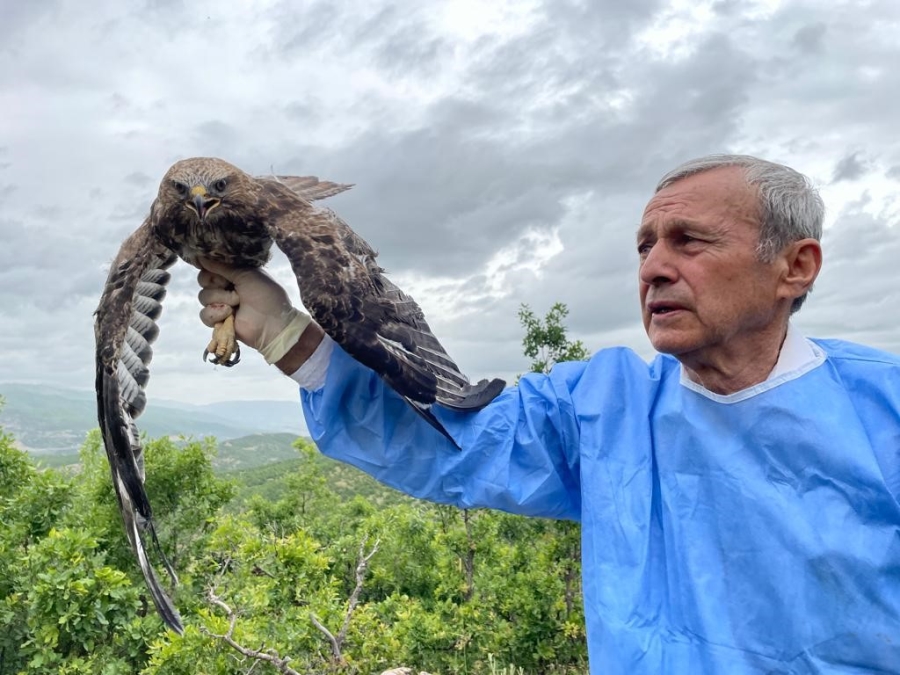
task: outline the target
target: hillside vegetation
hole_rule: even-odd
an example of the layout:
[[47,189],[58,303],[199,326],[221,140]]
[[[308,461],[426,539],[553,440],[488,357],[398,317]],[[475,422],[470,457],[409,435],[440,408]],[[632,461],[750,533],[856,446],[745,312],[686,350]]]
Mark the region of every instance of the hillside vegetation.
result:
[[[215,444],[209,440],[178,447],[169,439],[152,440],[146,447],[147,488],[155,508],[164,550],[181,577],[175,596],[187,627],[183,637],[165,630],[152,607],[122,529],[99,435],[93,432],[81,448],[82,469],[77,475],[52,469],[39,470],[5,433],[0,438],[0,519],[9,526],[0,531],[0,672],[130,674],[247,673],[253,659],[227,646],[224,634],[251,651],[291,658],[290,667],[301,673],[371,673],[402,665],[433,673],[498,673],[499,664],[514,664],[528,673],[584,672],[586,659],[580,598],[574,559],[578,540],[562,524],[486,511],[463,511],[408,499],[343,466],[322,458],[306,441],[298,440],[295,459],[218,477],[213,470]],[[263,662],[253,672],[280,672]],[[363,576],[358,575],[360,560],[370,555]]]

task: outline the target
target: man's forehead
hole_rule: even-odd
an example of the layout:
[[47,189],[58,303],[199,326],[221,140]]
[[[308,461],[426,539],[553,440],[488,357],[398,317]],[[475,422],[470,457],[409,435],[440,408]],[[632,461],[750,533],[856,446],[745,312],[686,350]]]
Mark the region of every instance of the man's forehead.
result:
[[681,204],[711,199],[718,200],[747,200],[756,194],[756,188],[748,183],[742,167],[728,166],[703,171],[683,177],[667,185],[656,192],[648,204],[649,209],[651,205],[670,206],[677,206]]
[[646,218],[638,225],[636,234],[638,240],[656,236],[662,231],[676,231],[688,230],[711,229],[711,224],[688,218],[677,217],[664,219],[658,218]]
[[691,175],[674,182],[658,191],[646,205],[638,232],[664,224],[668,226],[697,226],[708,222],[729,219],[750,221],[758,225],[758,192],[756,187],[748,184],[740,167],[721,167]]

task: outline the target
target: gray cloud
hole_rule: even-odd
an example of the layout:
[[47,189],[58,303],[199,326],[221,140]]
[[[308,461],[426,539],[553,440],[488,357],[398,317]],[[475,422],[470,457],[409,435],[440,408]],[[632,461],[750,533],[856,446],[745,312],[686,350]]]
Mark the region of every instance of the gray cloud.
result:
[[141,171],[134,171],[123,177],[123,180],[126,182],[141,188],[149,187],[151,185],[155,182],[153,178]]
[[274,19],[277,51],[288,54],[297,53],[308,53],[326,45],[329,41],[340,37],[339,27],[347,21],[352,21],[353,17],[347,12],[343,12],[338,4],[322,0],[305,4],[300,7],[287,0],[278,4],[271,13]]
[[870,170],[870,163],[856,151],[840,159],[834,168],[832,180],[833,182],[858,180]]
[[[88,13],[71,1],[11,5],[0,28],[0,96],[5,103],[0,129],[0,350],[5,355],[3,378],[91,387],[92,317],[108,265],[122,241],[145,218],[163,172],[177,159],[197,155],[218,155],[253,173],[299,173],[357,184],[328,203],[379,251],[382,263],[423,305],[436,332],[471,376],[514,376],[526,368],[516,312],[523,301],[541,315],[557,300],[569,304],[569,329],[592,349],[625,343],[650,356],[638,313],[634,232],[657,178],[682,160],[712,152],[743,151],[791,164],[820,182],[830,210],[825,269],[798,321],[808,334],[848,337],[900,352],[893,286],[900,234],[893,183],[900,178],[900,142],[894,138],[900,111],[900,49],[888,27],[900,19],[897,4],[788,0],[769,11],[760,3],[716,2],[702,20],[663,0],[493,4],[467,23],[441,2],[413,6],[390,2],[234,3],[204,14],[188,3],[148,1],[134,7],[101,0]],[[199,363],[207,332],[198,322],[194,270],[182,264],[174,269],[152,368],[150,396],[201,402],[229,396],[228,382],[250,397],[296,398],[296,389],[251,354],[228,374]],[[288,286],[293,283],[284,258],[276,256],[271,269]],[[51,361],[39,335],[54,337]]]
[[824,47],[825,36],[827,32],[827,24],[821,21],[817,21],[803,26],[796,31],[793,38],[793,44],[802,52],[809,54],[819,54],[823,51]]
[[3,20],[0,24],[0,44],[10,45],[10,38],[22,32],[48,18],[53,16],[60,3],[56,0],[47,0],[46,2],[36,3],[4,3],[2,14]]
[[896,277],[896,262],[900,257],[900,235],[895,217],[893,225],[884,217],[872,212],[873,202],[868,194],[864,193],[857,199],[847,204],[839,214],[834,227],[827,232],[823,242],[825,268],[810,298],[809,307],[802,310],[799,317],[809,333],[859,341],[900,354],[900,337],[895,318],[896,308],[900,306],[900,288],[893,281]]

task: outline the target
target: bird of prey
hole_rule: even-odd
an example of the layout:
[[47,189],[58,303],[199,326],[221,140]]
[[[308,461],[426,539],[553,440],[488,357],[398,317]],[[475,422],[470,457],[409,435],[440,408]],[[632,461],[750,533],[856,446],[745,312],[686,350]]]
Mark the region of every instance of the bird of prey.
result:
[[[261,267],[268,261],[273,243],[287,255],[297,280],[303,303],[317,323],[350,355],[376,372],[424,418],[449,438],[429,408],[435,403],[458,410],[478,410],[496,397],[505,386],[503,380],[484,380],[471,385],[432,333],[418,304],[390,281],[376,261],[376,252],[331,210],[314,207],[311,202],[342,192],[352,186],[293,176],[253,177],[218,158],[193,158],[177,162],[165,174],[149,214],[139,228],[125,240],[113,262],[95,317],[96,359],[96,389],[99,423],[125,528],[155,604],[166,625],[181,634],[181,618],[157,576],[143,541],[146,533],[173,583],[178,580],[160,548],[144,483],[143,450],[135,421],[145,408],[151,350],[169,278],[167,269],[179,259],[198,266],[201,257],[240,267]],[[212,362],[230,366],[238,361],[231,318],[217,327],[208,351],[215,351]]]

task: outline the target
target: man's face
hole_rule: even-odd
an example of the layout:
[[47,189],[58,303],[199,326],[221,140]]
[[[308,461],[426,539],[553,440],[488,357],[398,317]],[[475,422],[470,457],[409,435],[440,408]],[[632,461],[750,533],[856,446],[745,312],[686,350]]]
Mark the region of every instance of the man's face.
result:
[[759,262],[756,253],[759,233],[757,190],[747,184],[739,167],[724,167],[693,175],[673,183],[656,194],[646,207],[638,233],[640,293],[644,326],[656,351],[674,355],[690,367],[719,364],[750,346],[785,318],[779,309],[777,294],[781,272],[781,265]]

